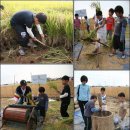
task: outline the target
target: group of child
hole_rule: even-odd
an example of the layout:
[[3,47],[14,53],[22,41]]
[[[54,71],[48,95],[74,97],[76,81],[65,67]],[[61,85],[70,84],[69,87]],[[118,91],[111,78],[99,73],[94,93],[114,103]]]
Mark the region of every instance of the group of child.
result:
[[[101,91],[99,95],[98,93],[98,96],[94,95],[91,95],[90,92],[90,86],[87,84],[88,80],[87,76],[83,75],[81,78],[81,84],[77,86],[77,99],[82,115],[85,125],[85,126],[84,130],[91,130],[92,126],[92,121],[91,116],[92,118],[93,113],[101,111],[107,111],[107,100],[106,96],[105,89],[103,86],[100,90]],[[118,97],[120,105],[119,110],[118,119],[114,120],[114,124],[116,122],[118,124],[125,119],[125,118],[127,111],[127,104],[125,100],[125,94],[122,92],[118,94]],[[99,108],[96,107],[95,104],[97,100],[98,98],[99,104]]]
[[[38,96],[33,96],[35,97],[30,96],[30,97],[27,95],[32,95],[32,91],[30,87],[28,85],[27,87],[27,82],[25,80],[21,80],[20,84],[16,89],[16,94],[15,92],[14,98],[16,102],[16,104],[22,104],[26,103],[28,105],[35,105],[35,109],[37,113],[38,111],[39,117],[38,115],[39,119],[38,118],[39,122],[43,123],[46,116],[46,113],[48,109],[48,105],[49,101],[48,96],[45,92],[45,88],[43,87],[39,87],[38,90],[39,93]],[[67,111],[68,107],[70,103],[71,96],[70,87],[68,83],[69,83],[69,77],[65,75],[65,76],[62,77],[62,83],[64,87],[61,93],[60,94],[59,99],[60,97],[61,103],[60,112],[62,117],[69,117],[69,115]]]
[[[115,9],[110,8],[109,11],[109,16],[106,18],[103,17],[102,11],[98,10],[99,11],[96,11],[95,23],[94,28],[96,30],[97,34],[97,40],[101,41],[99,42],[95,42],[95,51],[94,49],[93,53],[98,53],[100,49],[100,42],[106,44],[107,42],[107,37],[109,37],[112,42],[112,49],[113,47],[112,53],[108,56],[114,56],[116,54],[116,50],[119,49],[122,53],[122,54],[121,58],[124,59],[126,57],[125,52],[125,35],[127,23],[127,19],[123,16],[124,12],[124,10],[122,6],[116,6]],[[74,24],[75,38],[75,42],[79,41],[80,33],[79,34],[81,23],[78,14],[75,14]],[[89,26],[90,28],[90,23],[88,21],[87,17],[85,16],[86,26],[88,31]],[[116,19],[113,17],[114,11],[117,17]],[[89,30],[88,32],[90,32]]]

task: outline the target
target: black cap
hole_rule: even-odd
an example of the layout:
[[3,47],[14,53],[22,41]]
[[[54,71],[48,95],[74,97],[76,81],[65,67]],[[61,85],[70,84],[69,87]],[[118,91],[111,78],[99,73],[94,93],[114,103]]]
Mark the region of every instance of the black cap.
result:
[[23,86],[27,85],[27,82],[25,80],[21,80],[20,83],[21,86]]
[[47,19],[47,16],[43,13],[40,13],[36,14],[36,17],[40,23],[45,24]]

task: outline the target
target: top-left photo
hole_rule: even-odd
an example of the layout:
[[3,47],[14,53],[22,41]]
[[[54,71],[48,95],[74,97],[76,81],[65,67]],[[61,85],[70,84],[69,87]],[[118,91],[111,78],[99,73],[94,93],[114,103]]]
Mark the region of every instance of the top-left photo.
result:
[[0,19],[1,25],[0,30],[1,34],[0,41],[0,48],[1,52],[0,61],[3,64],[72,64],[73,60],[72,56],[73,56],[72,52],[73,42],[73,2],[71,1],[1,1],[0,8],[1,15]]

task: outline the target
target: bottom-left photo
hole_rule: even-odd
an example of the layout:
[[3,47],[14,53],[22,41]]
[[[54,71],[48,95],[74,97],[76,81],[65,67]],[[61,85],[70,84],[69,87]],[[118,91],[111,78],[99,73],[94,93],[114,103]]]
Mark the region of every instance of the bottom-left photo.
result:
[[73,76],[73,65],[6,65],[2,64],[1,67],[1,91],[0,122],[0,129],[3,130],[44,130],[73,130],[73,116],[74,108],[73,97],[74,93]]

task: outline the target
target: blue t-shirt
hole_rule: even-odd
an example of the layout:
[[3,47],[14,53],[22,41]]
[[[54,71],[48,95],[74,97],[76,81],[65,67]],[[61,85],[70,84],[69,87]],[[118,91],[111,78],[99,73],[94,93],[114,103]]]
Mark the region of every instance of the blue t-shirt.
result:
[[[89,101],[90,99],[90,86],[86,84],[85,85],[81,84],[77,86],[77,99],[81,101]],[[78,93],[79,90],[79,95]]]

